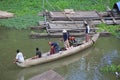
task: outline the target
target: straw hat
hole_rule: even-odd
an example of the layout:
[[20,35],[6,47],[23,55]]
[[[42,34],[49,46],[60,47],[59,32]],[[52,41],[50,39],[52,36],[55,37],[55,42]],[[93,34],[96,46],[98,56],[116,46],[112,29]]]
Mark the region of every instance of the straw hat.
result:
[[64,29],[63,32],[64,33],[68,32]]

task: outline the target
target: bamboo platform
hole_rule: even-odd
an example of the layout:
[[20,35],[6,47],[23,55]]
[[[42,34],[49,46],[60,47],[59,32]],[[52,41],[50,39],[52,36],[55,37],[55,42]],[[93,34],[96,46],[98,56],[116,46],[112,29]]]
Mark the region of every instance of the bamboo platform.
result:
[[[46,28],[47,34],[39,33],[31,34],[29,35],[33,38],[48,37],[61,37],[62,35],[62,30],[65,29],[72,35],[75,36],[80,36],[84,34],[85,34],[85,30],[84,21],[88,21],[87,22],[90,27],[90,33],[95,33],[98,28],[96,28],[96,25],[103,23],[110,25],[119,25],[120,23],[120,16],[116,16],[114,15],[113,17],[112,13],[109,12],[111,11],[105,12],[89,11],[75,11],[75,12],[72,10],[68,10],[65,12],[66,11],[60,12],[47,12],[47,16],[46,17],[48,21],[46,25],[44,25],[45,29],[44,27],[45,30]],[[40,20],[39,25],[42,26],[44,22],[41,22]]]

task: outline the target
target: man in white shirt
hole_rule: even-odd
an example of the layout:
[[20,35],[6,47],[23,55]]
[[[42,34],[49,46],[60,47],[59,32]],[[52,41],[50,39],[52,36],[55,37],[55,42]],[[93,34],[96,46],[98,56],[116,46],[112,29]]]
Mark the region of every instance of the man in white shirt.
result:
[[19,62],[20,63],[24,62],[24,57],[22,53],[22,51],[21,53],[18,49],[17,52],[16,50],[17,54],[15,58],[14,63]]

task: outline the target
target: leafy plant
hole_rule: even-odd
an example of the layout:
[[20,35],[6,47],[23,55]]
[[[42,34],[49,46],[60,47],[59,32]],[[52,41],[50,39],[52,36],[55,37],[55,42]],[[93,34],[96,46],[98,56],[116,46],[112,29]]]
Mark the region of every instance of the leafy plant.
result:
[[116,65],[112,64],[113,65],[108,65],[104,67],[103,66],[100,70],[103,72],[120,72],[120,65]]
[[107,25],[103,23],[99,25],[98,24],[99,30],[97,31],[102,32],[109,32],[113,34],[115,36],[120,37],[120,25]]

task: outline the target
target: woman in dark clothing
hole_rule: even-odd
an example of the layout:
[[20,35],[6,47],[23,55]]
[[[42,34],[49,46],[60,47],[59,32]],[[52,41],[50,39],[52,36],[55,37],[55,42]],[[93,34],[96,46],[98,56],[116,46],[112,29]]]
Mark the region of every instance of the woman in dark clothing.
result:
[[49,42],[50,48],[51,46],[50,53],[51,54],[58,53],[60,51],[60,47],[59,47],[58,43],[54,42]]

